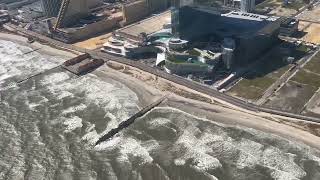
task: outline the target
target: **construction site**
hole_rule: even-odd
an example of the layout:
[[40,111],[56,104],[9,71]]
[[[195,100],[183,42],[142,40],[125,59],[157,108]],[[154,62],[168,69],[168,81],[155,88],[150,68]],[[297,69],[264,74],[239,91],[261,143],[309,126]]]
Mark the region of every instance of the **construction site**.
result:
[[117,28],[122,27],[142,19],[153,14],[164,10],[168,8],[170,4],[169,1],[145,0],[137,1],[127,0],[129,1],[87,0],[23,0],[19,1],[0,1],[0,5],[1,9],[6,9],[11,17],[12,22],[27,29],[67,43],[72,43],[91,38],[102,33],[113,32],[111,31]]

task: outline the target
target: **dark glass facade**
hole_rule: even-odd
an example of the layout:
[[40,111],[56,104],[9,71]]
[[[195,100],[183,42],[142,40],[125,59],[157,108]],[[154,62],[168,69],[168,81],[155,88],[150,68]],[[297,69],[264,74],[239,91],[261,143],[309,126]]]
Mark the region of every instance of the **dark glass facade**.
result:
[[185,39],[190,41],[194,41],[198,39],[206,39],[205,37],[211,36],[217,37],[220,41],[226,38],[230,38],[234,39],[236,43],[235,56],[235,65],[243,65],[248,63],[253,60],[258,56],[271,47],[279,41],[277,36],[279,28],[277,27],[267,34],[259,34],[264,28],[273,24],[273,21],[268,21],[266,20],[260,21],[238,17],[221,15],[221,12],[211,11],[208,9],[200,9],[196,7],[185,6],[179,9],[179,15],[178,26],[177,30],[181,39]]

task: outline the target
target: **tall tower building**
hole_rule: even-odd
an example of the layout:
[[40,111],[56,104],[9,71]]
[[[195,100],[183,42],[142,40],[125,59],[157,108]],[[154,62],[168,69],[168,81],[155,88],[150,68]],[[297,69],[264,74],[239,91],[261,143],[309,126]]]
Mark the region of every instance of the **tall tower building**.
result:
[[82,18],[87,17],[89,14],[88,0],[63,0],[58,14],[57,21],[55,27],[55,29],[68,26],[76,23]]
[[63,0],[41,0],[42,8],[45,13],[47,17],[54,17],[58,16],[58,15],[62,1]]
[[241,0],[241,11],[244,12],[252,12],[255,8],[255,0]]
[[179,23],[179,9],[184,6],[192,5],[194,2],[194,0],[172,0],[171,18],[172,29],[172,33],[175,37],[179,37],[179,33],[178,35],[179,29],[178,31]]

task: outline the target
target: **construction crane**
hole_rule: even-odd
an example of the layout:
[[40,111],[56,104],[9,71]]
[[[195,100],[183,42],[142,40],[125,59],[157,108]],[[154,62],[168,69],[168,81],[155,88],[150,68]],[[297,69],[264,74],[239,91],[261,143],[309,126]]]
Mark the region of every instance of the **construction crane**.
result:
[[55,31],[59,28],[60,28],[67,12],[69,5],[71,0],[63,0],[61,5],[60,10],[58,15],[57,20],[54,26],[53,30],[55,30]]

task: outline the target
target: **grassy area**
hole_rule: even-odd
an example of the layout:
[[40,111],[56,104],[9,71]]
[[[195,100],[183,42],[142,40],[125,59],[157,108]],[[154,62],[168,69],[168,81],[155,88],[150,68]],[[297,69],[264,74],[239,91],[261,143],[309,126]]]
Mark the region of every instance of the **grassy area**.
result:
[[246,79],[243,79],[235,86],[228,92],[228,94],[244,98],[250,100],[258,100],[263,94],[268,87],[272,85],[275,81],[275,80],[266,76],[267,77],[263,77],[250,80]]
[[313,73],[310,73],[302,69],[302,70],[299,71],[291,80],[302,84],[306,84],[312,86],[316,88],[319,88],[320,86],[320,75],[317,75]]
[[287,111],[295,113],[301,113],[305,105],[313,95],[317,88],[313,87],[313,86],[301,84],[297,82],[289,80],[289,82],[284,86],[273,96],[271,100],[266,103],[265,105],[276,109]]
[[201,53],[193,49],[191,50],[186,51],[189,52],[187,53],[193,56],[200,56],[201,54]]
[[[313,73],[315,70],[319,71],[320,65],[320,55],[316,55],[318,56],[308,62],[307,66],[300,70],[287,82],[285,86],[283,86],[273,98],[273,99],[266,104],[268,106],[296,113],[301,113],[305,105],[320,87],[320,74]],[[299,50],[307,50],[303,48]],[[313,69],[314,71],[309,70]]]
[[297,47],[296,51],[303,53],[306,53],[310,51],[310,48],[307,46],[303,44],[302,44],[298,47]]
[[316,73],[320,74],[320,53],[317,53],[313,58],[313,59],[308,62],[304,68],[315,73]]
[[271,85],[287,71],[289,70],[290,66],[286,64],[283,64],[283,62],[281,58],[277,60],[277,58],[274,59],[270,58],[270,62],[264,62],[257,66],[254,71],[253,71],[244,77],[244,79],[240,81],[237,85],[230,90],[230,93],[243,98],[253,100],[258,100]]
[[168,60],[174,63],[176,63],[181,64],[179,63],[183,64],[181,63],[188,63],[184,60],[172,57],[168,57]]
[[[274,49],[266,56],[259,60],[260,61],[251,71],[244,75],[242,80],[237,84],[229,91],[230,95],[234,95],[240,97],[251,100],[255,100],[259,99],[268,88],[279,78],[286,72],[290,69],[291,65],[284,59],[284,55],[281,55],[281,51],[282,51],[280,47]],[[309,50],[306,46],[299,46],[290,53],[293,57],[297,60],[303,57]]]
[[277,71],[272,72],[271,77],[275,78],[279,78],[283,75],[285,75],[283,74],[289,70],[291,66],[287,65],[288,66],[280,67],[282,68],[275,70]]
[[185,59],[173,56],[168,56],[168,60],[174,63],[181,64],[191,64],[203,66],[209,66],[206,64],[201,62],[194,58],[197,58],[195,57],[190,57],[191,59],[191,61],[189,62]]

